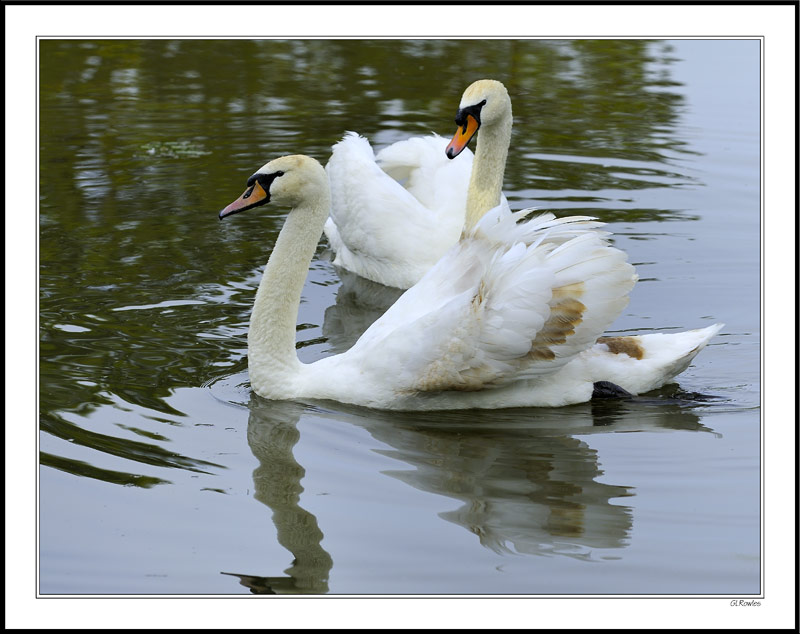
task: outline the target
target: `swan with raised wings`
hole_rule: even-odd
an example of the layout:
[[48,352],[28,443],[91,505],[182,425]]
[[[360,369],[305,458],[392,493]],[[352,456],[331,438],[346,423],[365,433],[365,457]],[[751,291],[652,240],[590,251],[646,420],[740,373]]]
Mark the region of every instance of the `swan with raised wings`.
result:
[[295,155],[272,160],[252,175],[242,196],[219,212],[221,218],[274,201],[292,207],[274,247],[257,291],[248,332],[248,356],[251,387],[261,397],[286,400],[324,399],[377,408],[413,410],[565,405],[590,400],[597,382],[610,382],[634,394],[657,388],[685,369],[722,325],[680,333],[601,338],[603,331],[622,311],[636,276],[624,253],[608,245],[598,223],[585,217],[554,218],[551,213],[524,220],[528,212],[512,212],[500,204],[489,212],[346,351],[305,365],[296,356],[295,328],[304,281],[330,208],[330,184],[324,168],[311,157]]
[[[332,206],[324,231],[335,254],[334,264],[378,283],[404,289],[416,283],[460,237],[467,221],[472,227],[487,210],[505,201],[501,191],[512,126],[511,102],[504,84],[493,80],[479,80],[465,91],[456,121],[463,133],[458,132],[452,142],[436,135],[411,138],[386,147],[375,155],[367,139],[351,131],[335,145],[326,167],[331,182]],[[474,159],[466,144],[480,126]],[[448,161],[461,151],[464,155],[457,161]],[[459,152],[452,151],[458,142]]]

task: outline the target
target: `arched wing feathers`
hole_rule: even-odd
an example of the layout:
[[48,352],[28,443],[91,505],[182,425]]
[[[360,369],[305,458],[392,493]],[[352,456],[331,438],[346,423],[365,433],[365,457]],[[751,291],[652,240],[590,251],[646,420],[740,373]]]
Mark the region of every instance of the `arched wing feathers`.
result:
[[470,236],[465,236],[428,273],[367,330],[348,354],[363,356],[360,362],[372,372],[391,372],[400,390],[415,392],[485,389],[555,371],[584,349],[590,347],[626,305],[628,293],[636,279],[632,266],[625,261],[625,254],[607,244],[596,220],[580,217],[557,219],[549,213],[522,221],[531,211],[511,212],[502,206],[488,212]]

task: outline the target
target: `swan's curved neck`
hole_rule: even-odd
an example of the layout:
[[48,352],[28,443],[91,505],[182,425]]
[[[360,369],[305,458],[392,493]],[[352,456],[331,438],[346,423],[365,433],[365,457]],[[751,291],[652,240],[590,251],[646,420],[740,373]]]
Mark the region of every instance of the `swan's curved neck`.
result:
[[323,194],[316,199],[304,201],[289,214],[275,244],[256,294],[248,335],[248,364],[251,384],[258,393],[265,397],[284,398],[291,396],[292,382],[301,371],[302,365],[296,355],[296,325],[301,295],[310,263],[323,229],[330,205],[330,199]]
[[511,137],[512,121],[510,103],[507,114],[495,124],[482,126],[478,131],[475,155],[473,162],[467,201],[467,210],[465,222],[465,231],[471,230],[486,212],[500,203],[506,161]]

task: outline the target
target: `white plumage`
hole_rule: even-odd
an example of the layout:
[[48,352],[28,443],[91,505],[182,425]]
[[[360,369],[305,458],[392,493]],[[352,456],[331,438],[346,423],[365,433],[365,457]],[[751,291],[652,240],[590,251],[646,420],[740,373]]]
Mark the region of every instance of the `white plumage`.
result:
[[404,289],[417,282],[459,238],[464,224],[472,153],[457,162],[448,160],[445,153],[447,140],[438,136],[416,137],[387,146],[375,156],[368,140],[350,131],[334,148],[326,168],[331,184],[332,207],[324,231],[335,254],[334,264],[375,282]]
[[[459,240],[424,276],[366,331],[349,351],[308,364],[299,363],[294,349],[295,325],[305,275],[326,219],[330,198],[328,179],[320,164],[305,156],[291,156],[270,161],[251,178],[252,188],[220,213],[221,217],[273,200],[294,205],[278,238],[257,293],[247,340],[251,386],[261,396],[277,399],[329,399],[377,408],[414,410],[566,405],[589,400],[596,381],[610,381],[633,393],[656,388],[684,369],[722,325],[685,333],[599,339],[624,307],[636,276],[624,253],[608,245],[598,222],[586,217],[554,218],[550,213],[524,220],[528,212],[511,212],[505,204],[493,208]],[[255,200],[261,183],[265,194]]]
[[[405,289],[416,283],[460,237],[463,227],[472,228],[487,210],[506,201],[501,191],[512,126],[511,102],[505,87],[498,81],[480,80],[467,88],[462,99],[457,120],[467,111],[476,123],[467,134],[458,133],[451,143],[436,135],[413,138],[385,147],[376,156],[366,139],[350,131],[334,147],[326,168],[331,184],[332,207],[324,230],[335,255],[334,264],[378,283]],[[465,146],[477,131],[478,138],[475,156]],[[458,151],[452,149],[458,138]],[[458,160],[449,160],[458,154],[462,154]]]

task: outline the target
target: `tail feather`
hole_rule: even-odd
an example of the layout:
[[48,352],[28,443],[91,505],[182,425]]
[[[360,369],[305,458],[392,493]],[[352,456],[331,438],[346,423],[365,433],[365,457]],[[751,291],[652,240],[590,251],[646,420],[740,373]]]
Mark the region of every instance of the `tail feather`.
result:
[[581,355],[581,360],[585,363],[588,374],[595,381],[609,381],[634,394],[639,394],[661,387],[686,369],[695,357],[724,326],[721,322],[705,328],[676,333],[655,333],[643,335],[599,338],[594,346]]

